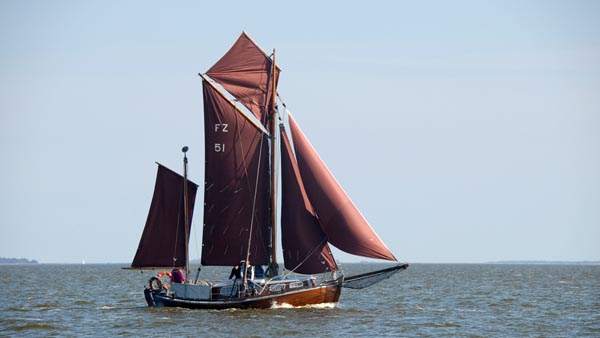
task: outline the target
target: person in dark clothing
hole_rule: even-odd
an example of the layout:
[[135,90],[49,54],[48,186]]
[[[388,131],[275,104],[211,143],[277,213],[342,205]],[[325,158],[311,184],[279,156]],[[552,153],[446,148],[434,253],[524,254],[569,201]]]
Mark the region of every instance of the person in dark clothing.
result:
[[235,279],[240,279],[242,278],[241,273],[242,270],[239,263],[238,265],[234,266],[231,271],[229,278],[230,279],[234,278],[235,276]]

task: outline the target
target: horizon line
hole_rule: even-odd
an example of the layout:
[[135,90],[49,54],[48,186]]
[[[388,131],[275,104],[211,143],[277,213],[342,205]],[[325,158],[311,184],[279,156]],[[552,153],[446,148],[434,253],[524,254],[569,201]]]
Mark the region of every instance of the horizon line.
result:
[[[427,265],[425,264],[464,265],[470,265],[487,264],[491,265],[496,264],[513,264],[532,265],[571,264],[575,265],[579,264],[600,265],[600,260],[499,260],[497,261],[463,262],[433,261],[420,261],[410,262],[406,261],[400,262],[374,261],[341,261],[337,263],[341,265],[348,264],[390,264],[399,263],[418,264]],[[45,262],[35,259],[29,261],[38,261],[26,263],[27,262],[4,263],[0,262],[0,265],[64,265],[122,265],[127,268],[131,263],[121,262],[50,262]]]

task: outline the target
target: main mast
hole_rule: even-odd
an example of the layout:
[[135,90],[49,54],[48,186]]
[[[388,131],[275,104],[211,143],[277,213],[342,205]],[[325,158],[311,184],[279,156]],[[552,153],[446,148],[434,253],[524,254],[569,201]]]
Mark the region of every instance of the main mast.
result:
[[271,76],[271,94],[270,103],[268,108],[270,120],[269,127],[269,132],[271,136],[271,261],[268,270],[269,274],[273,276],[278,275],[279,271],[276,255],[277,247],[276,245],[277,241],[277,187],[278,177],[275,169],[277,164],[276,151],[277,111],[276,98],[277,94],[276,81],[276,53],[274,48],[273,51]]

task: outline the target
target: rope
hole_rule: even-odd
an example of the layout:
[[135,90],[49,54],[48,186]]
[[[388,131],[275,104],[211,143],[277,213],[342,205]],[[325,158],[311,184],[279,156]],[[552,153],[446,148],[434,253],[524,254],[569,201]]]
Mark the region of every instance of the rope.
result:
[[[314,247],[306,256],[303,260],[292,269],[282,275],[281,278],[285,278],[293,273],[295,273],[296,268],[297,269],[309,259],[316,251],[322,244],[327,242],[326,238],[322,238],[324,239]],[[260,296],[264,290],[267,289],[266,286],[269,282],[273,280],[275,278],[270,278],[265,281],[265,286],[259,293]]]
[[324,239],[314,247],[299,264],[289,271],[290,271],[290,273],[284,274],[283,277],[284,277],[288,276],[291,272],[295,272],[296,268],[297,269],[309,259],[316,251],[321,245],[327,241],[326,238],[322,238]]
[[[256,201],[258,189],[258,184],[260,172],[260,167],[262,156],[263,144],[265,137],[261,133],[261,139],[259,149],[259,156],[257,166],[257,171],[255,180],[255,184],[253,197],[252,208],[252,212],[250,225],[250,229],[248,237],[248,243],[246,257],[245,262],[249,261],[251,242],[252,244],[252,237],[256,206]],[[244,281],[247,274],[247,269],[245,269],[244,274]],[[246,167],[244,164],[244,169],[247,177]],[[238,136],[239,134],[239,128],[238,130]],[[241,136],[240,139],[241,141]]]
[[[175,263],[177,259],[176,255],[177,253],[177,248],[178,234],[180,223],[181,209],[182,203],[182,199],[181,195],[183,195],[183,191],[180,195],[179,199],[178,208],[177,223],[176,227],[175,240],[174,246],[173,257],[172,262],[173,260],[172,269],[176,268],[175,267]],[[185,182],[182,185],[183,188],[183,185]]]

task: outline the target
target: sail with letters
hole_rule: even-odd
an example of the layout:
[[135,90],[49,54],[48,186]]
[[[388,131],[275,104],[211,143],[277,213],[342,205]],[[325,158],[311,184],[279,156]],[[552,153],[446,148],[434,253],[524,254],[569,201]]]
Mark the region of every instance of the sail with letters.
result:
[[269,169],[268,144],[265,133],[241,114],[234,104],[229,101],[210,83],[205,81],[203,86],[205,119],[205,160],[204,219],[202,257],[201,265],[233,266],[240,262],[249,250],[254,264],[268,265],[269,255],[268,247],[270,243],[269,184]]
[[[131,268],[147,269],[152,268],[171,269],[151,278],[144,292],[148,306],[171,306],[206,309],[249,308],[266,308],[283,303],[295,306],[338,302],[343,287],[364,288],[409,267],[407,263],[400,263],[365,219],[319,156],[287,109],[280,112],[277,88],[281,69],[276,65],[275,52],[267,54],[244,31],[227,53],[201,77],[203,86],[205,171],[201,266],[233,266],[229,280],[205,280],[190,276],[188,245],[196,188],[187,178],[187,157],[184,157],[184,175],[167,183],[179,188],[176,193],[157,185],[146,227],[137,253]],[[353,255],[396,262],[395,266],[346,277],[335,260],[330,245]],[[280,237],[283,267],[280,272],[278,257],[278,239]],[[161,238],[170,243],[161,247],[147,238]],[[175,200],[189,201],[183,209]],[[159,165],[159,174],[166,171]],[[176,231],[175,237],[166,233]],[[149,258],[154,254],[161,259]],[[185,251],[179,247],[184,242]],[[185,224],[180,230],[181,219]]]

